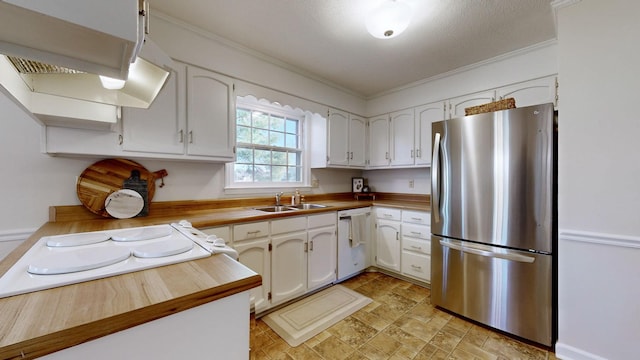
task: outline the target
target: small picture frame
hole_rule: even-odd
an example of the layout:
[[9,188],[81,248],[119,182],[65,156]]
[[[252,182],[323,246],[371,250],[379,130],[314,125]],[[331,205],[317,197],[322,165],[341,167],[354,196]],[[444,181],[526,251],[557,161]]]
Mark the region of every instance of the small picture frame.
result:
[[352,192],[355,193],[360,193],[363,191],[364,183],[364,178],[360,177],[353,177],[352,180]]

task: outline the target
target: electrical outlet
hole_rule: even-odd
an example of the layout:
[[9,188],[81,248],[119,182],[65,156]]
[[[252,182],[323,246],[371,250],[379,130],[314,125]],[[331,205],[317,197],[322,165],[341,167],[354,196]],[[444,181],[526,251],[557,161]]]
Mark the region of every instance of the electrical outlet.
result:
[[318,188],[319,186],[319,180],[314,178],[311,182],[311,186],[314,188]]
[[414,187],[414,180],[412,179],[410,180],[409,181],[409,188],[413,189]]

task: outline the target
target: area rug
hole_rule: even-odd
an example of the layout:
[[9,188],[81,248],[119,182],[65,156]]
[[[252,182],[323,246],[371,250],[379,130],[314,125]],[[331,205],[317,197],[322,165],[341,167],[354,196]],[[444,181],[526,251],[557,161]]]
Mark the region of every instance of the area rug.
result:
[[291,346],[295,347],[326,329],[372,302],[371,299],[341,285],[335,285],[269,314],[261,319]]

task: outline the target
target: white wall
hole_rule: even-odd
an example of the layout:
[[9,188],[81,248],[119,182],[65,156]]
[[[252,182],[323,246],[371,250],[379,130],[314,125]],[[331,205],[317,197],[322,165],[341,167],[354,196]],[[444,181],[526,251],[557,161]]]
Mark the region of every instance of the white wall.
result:
[[640,177],[639,144],[640,120],[637,104],[640,93],[640,49],[638,37],[640,33],[640,2],[633,0],[583,0],[558,10],[559,48],[560,117],[559,125],[559,337],[556,349],[558,357],[565,359],[640,359],[638,343],[640,332],[640,225],[638,214],[640,199],[638,184]]
[[[385,169],[364,171],[363,176],[365,180],[371,187],[373,192],[403,193],[421,195],[431,193],[430,168],[408,168],[406,169]],[[410,186],[410,181],[413,181],[413,187]]]

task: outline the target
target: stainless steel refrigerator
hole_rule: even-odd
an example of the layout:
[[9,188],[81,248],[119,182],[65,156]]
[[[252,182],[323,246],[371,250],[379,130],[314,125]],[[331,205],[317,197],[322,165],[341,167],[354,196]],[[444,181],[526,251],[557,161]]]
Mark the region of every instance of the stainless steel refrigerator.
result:
[[555,255],[557,239],[556,152],[555,120],[553,104],[540,105],[500,111],[435,122],[432,125],[432,140],[431,249],[432,253],[431,300],[434,305],[495,328],[550,347],[555,340]]

